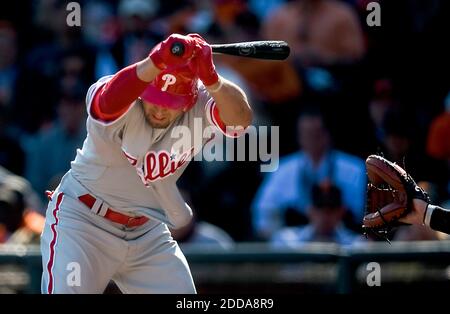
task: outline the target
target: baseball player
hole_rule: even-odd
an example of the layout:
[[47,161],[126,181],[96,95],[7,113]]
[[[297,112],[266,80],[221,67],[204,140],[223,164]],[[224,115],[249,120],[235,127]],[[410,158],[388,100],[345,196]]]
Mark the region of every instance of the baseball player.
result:
[[[181,139],[172,132],[178,127],[194,129],[194,121],[200,119],[204,126],[214,126],[228,136],[226,126],[247,126],[251,123],[252,113],[245,94],[239,87],[219,76],[215,70],[210,45],[197,34],[182,35],[174,34],[154,47],[147,58],[123,69],[113,76],[103,77],[89,88],[86,99],[87,111],[87,136],[82,147],[55,191],[49,194],[50,200],[46,214],[46,223],[41,242],[43,268],[42,293],[102,293],[110,280],[114,280],[123,293],[196,293],[195,286],[185,257],[171,236],[168,227],[178,228],[190,222],[192,212],[179,193],[176,182],[193,156],[199,152],[208,139],[197,140],[188,136],[182,146],[185,150],[175,149],[175,143]],[[176,41],[184,46],[181,57],[173,54],[170,49]]]

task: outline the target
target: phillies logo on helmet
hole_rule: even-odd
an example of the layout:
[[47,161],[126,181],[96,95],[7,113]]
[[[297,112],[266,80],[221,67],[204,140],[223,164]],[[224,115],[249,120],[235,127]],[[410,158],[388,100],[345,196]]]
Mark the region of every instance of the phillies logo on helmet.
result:
[[167,91],[168,87],[175,84],[177,80],[175,76],[171,74],[164,74],[161,78],[164,82],[164,84],[162,88],[160,89],[163,91]]
[[182,109],[186,111],[194,106],[197,100],[198,94],[198,78],[187,65],[180,67],[173,67],[163,70],[148,86],[140,96],[144,100],[155,105],[176,110]]

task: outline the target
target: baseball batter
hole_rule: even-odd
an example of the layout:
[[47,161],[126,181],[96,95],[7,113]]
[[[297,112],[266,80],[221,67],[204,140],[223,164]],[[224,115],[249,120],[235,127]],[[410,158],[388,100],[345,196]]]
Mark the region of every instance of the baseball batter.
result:
[[[168,227],[177,228],[190,222],[192,212],[179,193],[176,182],[194,155],[200,152],[207,139],[200,141],[188,136],[182,146],[185,150],[174,148],[180,138],[172,134],[175,128],[183,126],[193,131],[195,119],[201,119],[204,127],[213,125],[226,134],[226,126],[249,126],[252,114],[245,94],[240,88],[218,75],[213,64],[211,47],[198,34],[182,35],[174,34],[154,47],[147,58],[123,69],[113,76],[103,77],[89,88],[86,99],[87,111],[87,138],[56,190],[49,195],[51,199],[46,212],[46,223],[41,242],[43,268],[42,293],[102,293],[112,279],[124,293],[196,293],[195,286],[185,257],[171,236]],[[183,43],[184,50],[181,56],[172,55],[171,48],[174,42]]]

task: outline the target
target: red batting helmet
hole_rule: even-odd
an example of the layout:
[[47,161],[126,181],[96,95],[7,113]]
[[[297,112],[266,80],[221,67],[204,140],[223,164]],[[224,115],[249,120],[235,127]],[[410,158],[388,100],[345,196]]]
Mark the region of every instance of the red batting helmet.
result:
[[190,109],[196,103],[198,96],[198,86],[197,88],[198,79],[189,67],[186,65],[179,67],[170,67],[163,70],[157,76],[149,85],[140,96],[143,100],[156,105],[172,109],[182,109],[186,111]]

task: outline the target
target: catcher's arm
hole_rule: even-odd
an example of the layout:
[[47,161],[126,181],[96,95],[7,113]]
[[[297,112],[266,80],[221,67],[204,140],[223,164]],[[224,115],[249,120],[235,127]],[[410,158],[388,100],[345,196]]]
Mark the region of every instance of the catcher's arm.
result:
[[400,222],[411,224],[423,224],[428,226],[434,230],[450,234],[450,210],[437,206],[429,204],[422,200],[418,199],[414,199],[413,202],[412,211],[408,213],[405,217],[399,219]]

